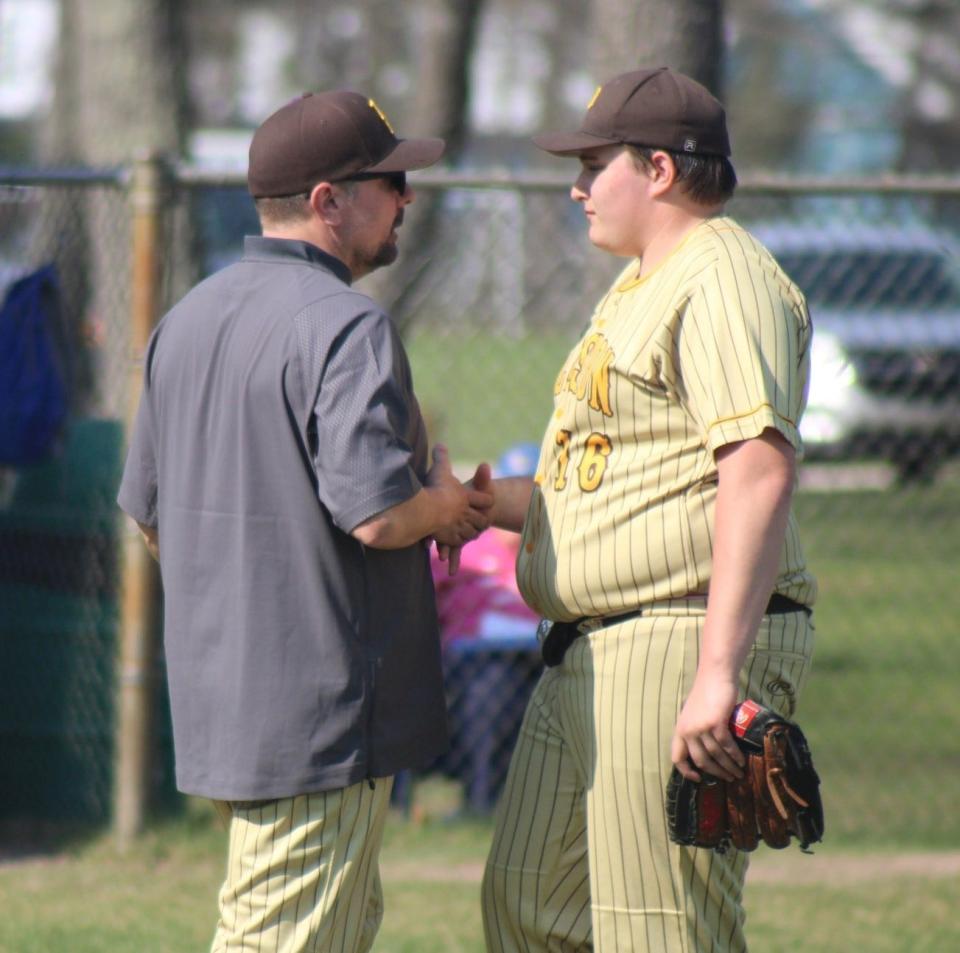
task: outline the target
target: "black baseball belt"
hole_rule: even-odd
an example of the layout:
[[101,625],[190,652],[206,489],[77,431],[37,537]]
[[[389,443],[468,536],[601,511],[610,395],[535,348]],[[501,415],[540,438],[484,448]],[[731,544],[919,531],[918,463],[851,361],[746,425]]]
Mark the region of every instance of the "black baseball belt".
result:
[[[583,632],[580,627],[589,617],[566,622],[552,622],[544,619],[538,628],[538,635],[541,645],[541,654],[546,667],[555,667],[561,663],[568,648]],[[780,593],[773,593],[766,607],[764,615],[776,615],[802,611],[808,615],[812,614],[810,608]],[[592,631],[612,626],[643,615],[651,610],[642,607],[632,611],[612,616],[590,619]]]

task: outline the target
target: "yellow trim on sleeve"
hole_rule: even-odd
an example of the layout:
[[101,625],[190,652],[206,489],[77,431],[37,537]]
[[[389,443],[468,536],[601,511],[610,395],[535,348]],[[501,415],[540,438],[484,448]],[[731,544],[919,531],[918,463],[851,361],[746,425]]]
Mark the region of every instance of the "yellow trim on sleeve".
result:
[[715,427],[754,416],[764,410],[768,410],[777,418],[795,428],[797,427],[797,422],[779,413],[775,407],[768,402],[764,402],[749,411],[727,417],[715,419],[710,425],[708,429],[711,430]]

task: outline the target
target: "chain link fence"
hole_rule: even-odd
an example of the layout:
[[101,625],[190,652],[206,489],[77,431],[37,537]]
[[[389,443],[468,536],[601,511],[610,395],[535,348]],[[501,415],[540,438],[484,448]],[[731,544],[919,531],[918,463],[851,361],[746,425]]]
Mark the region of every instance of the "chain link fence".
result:
[[[948,773],[960,791],[960,709],[955,690],[960,664],[952,639],[960,601],[953,579],[960,549],[956,525],[960,493],[960,180],[856,183],[751,179],[744,182],[729,211],[761,236],[808,294],[816,328],[809,410],[804,425],[807,451],[797,503],[810,563],[821,579],[816,666],[799,713],[823,776],[831,835],[865,842],[960,844],[949,785],[924,781]],[[137,355],[131,353],[131,312],[135,305],[129,171],[21,173],[0,171],[0,282],[54,261],[60,278],[62,307],[53,328],[71,396],[71,419],[48,460],[33,467],[3,469],[0,490],[0,688],[0,819],[32,812],[100,820],[109,816],[114,795],[118,630],[122,572],[119,516],[114,503]],[[401,231],[401,261],[359,285],[390,305],[405,334],[417,391],[433,440],[444,442],[464,476],[481,460],[499,463],[509,449],[537,443],[550,413],[554,376],[587,321],[596,300],[622,265],[589,246],[581,213],[559,178],[470,177],[421,173],[412,178],[424,220],[411,216]],[[524,704],[539,671],[531,620],[504,627],[502,613],[493,627],[443,633],[454,748],[435,769],[462,784],[465,807],[488,812],[499,790]],[[257,228],[252,206],[239,179],[210,177],[184,168],[167,178],[156,263],[160,311],[203,275],[239,257],[243,234]],[[154,703],[160,754],[151,759],[151,786],[173,804],[165,694]]]

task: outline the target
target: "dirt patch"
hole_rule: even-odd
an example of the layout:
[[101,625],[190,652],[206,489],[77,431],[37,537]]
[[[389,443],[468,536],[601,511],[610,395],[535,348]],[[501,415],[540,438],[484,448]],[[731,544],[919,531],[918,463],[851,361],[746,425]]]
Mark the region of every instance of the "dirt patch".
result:
[[[835,854],[823,849],[807,856],[798,851],[778,853],[761,849],[751,860],[748,876],[749,884],[834,884],[838,885],[912,877],[944,878],[960,876],[960,852],[924,852],[885,854]],[[383,863],[383,878],[399,881],[480,883],[484,864],[477,862],[465,862],[449,866],[439,866],[408,863]]]
[[383,862],[380,867],[383,880],[393,880],[397,882],[444,882],[481,883],[485,863],[479,862],[464,862],[450,866],[420,864],[407,862],[399,863]]
[[748,873],[748,883],[768,884],[789,883],[814,883],[844,884],[897,879],[905,877],[925,877],[934,878],[953,877],[960,874],[960,852],[921,852],[882,854],[834,854],[827,850],[819,850],[810,856],[797,851],[778,853],[762,850],[752,859]]
[[[805,855],[795,849],[776,852],[760,848],[751,859],[747,880],[751,884],[844,884],[891,880],[907,877],[947,878],[960,876],[960,851],[862,854],[835,853],[822,849],[811,855]],[[444,882],[481,883],[484,864],[478,860],[449,865],[385,861],[382,865],[382,876],[386,879],[402,882]],[[65,863],[69,856],[59,851],[0,849],[0,870],[15,867],[37,867]]]

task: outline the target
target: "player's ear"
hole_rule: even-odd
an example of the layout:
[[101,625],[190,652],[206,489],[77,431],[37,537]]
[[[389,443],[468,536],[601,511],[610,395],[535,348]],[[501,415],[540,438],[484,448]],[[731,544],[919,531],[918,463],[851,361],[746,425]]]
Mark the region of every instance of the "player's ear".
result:
[[664,150],[655,150],[650,154],[647,164],[648,176],[650,180],[653,195],[661,195],[668,191],[677,180],[677,170],[672,156]]

